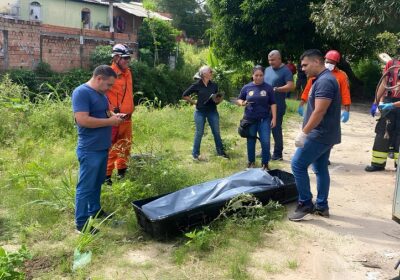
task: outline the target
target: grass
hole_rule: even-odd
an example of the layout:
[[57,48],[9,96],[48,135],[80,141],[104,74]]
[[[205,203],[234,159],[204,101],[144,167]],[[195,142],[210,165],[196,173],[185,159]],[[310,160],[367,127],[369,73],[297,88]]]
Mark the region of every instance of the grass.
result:
[[[257,223],[238,226],[237,222],[228,219],[211,228],[204,236],[202,246],[185,245],[188,239],[180,238],[164,245],[150,240],[138,227],[130,202],[136,200],[172,191],[201,182],[230,175],[244,168],[247,162],[245,140],[239,137],[236,130],[244,109],[225,102],[219,106],[221,121],[221,134],[231,160],[216,158],[213,137],[207,125],[200,152],[206,160],[194,163],[191,158],[191,150],[194,133],[193,107],[185,105],[169,106],[159,109],[138,105],[133,116],[133,137],[132,154],[138,155],[138,160],[132,160],[126,180],[116,181],[112,187],[104,186],[102,194],[102,204],[106,211],[117,211],[113,220],[105,223],[100,238],[96,239],[90,247],[93,253],[92,263],[87,267],[76,272],[71,269],[74,248],[79,240],[79,235],[75,232],[73,219],[75,186],[77,179],[78,163],[75,155],[76,137],[70,100],[62,101],[43,100],[36,104],[27,104],[27,111],[1,106],[0,111],[6,117],[0,125],[0,134],[6,138],[0,139],[2,146],[0,154],[0,244],[25,244],[32,253],[34,258],[47,257],[51,260],[52,269],[46,271],[38,269],[31,271],[34,277],[45,279],[124,279],[129,274],[135,279],[253,279],[247,268],[251,263],[251,255],[271,228],[264,223]],[[152,250],[148,261],[143,262],[127,257],[132,250]],[[288,100],[288,116],[297,110],[297,102]],[[287,269],[296,269],[297,264],[294,260],[287,263]],[[272,167],[279,167],[279,163],[272,163]],[[274,216],[272,220],[280,220]]]

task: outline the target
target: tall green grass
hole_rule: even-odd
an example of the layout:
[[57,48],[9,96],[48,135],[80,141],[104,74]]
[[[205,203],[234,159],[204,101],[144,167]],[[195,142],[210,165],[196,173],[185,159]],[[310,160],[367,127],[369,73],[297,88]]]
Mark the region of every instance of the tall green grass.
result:
[[[44,98],[34,104],[28,102],[24,96],[24,89],[4,79],[0,86],[2,90],[0,101],[0,112],[3,117],[0,123],[0,132],[2,148],[0,152],[0,244],[26,244],[36,257],[47,256],[53,257],[53,270],[49,275],[49,280],[62,274],[73,275],[67,261],[72,259],[73,249],[78,236],[74,234],[74,195],[77,178],[78,164],[75,153],[77,139],[70,99]],[[112,187],[103,186],[102,203],[106,211],[118,210],[113,221],[104,229],[105,233],[93,251],[96,260],[90,268],[78,273],[84,278],[109,258],[119,258],[115,254],[122,254],[133,244],[139,245],[145,236],[139,229],[130,203],[135,200],[169,192],[212,179],[224,177],[245,168],[247,161],[245,140],[237,135],[237,127],[244,110],[225,101],[219,106],[221,134],[231,160],[217,158],[212,133],[207,125],[201,147],[201,152],[204,157],[204,161],[194,162],[190,156],[194,134],[193,107],[182,103],[157,109],[147,103],[137,107],[133,117],[133,138],[132,153],[135,157],[131,160],[129,171],[125,180],[121,181],[116,180]],[[235,279],[246,279],[245,265],[249,257],[245,254],[232,259],[224,267],[226,274]],[[234,244],[232,252],[239,254],[241,241],[251,250],[260,236],[261,229],[253,228],[240,231],[249,233],[246,238],[238,237],[228,243]],[[236,231],[235,222],[215,233],[221,237]],[[215,251],[207,260],[224,257],[223,249]],[[225,248],[224,242],[217,238],[216,245]],[[183,258],[190,258],[190,252],[182,253]],[[294,101],[288,114],[297,108]],[[115,246],[123,246],[115,252]],[[38,277],[44,273],[37,271]]]

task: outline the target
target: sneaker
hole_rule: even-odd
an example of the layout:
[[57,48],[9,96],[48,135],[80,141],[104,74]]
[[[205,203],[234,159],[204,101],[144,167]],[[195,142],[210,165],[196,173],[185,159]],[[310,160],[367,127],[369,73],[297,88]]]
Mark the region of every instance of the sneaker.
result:
[[255,168],[255,163],[254,162],[250,162],[247,164],[247,168]]
[[299,221],[303,220],[308,216],[313,213],[314,208],[313,204],[307,205],[302,204],[304,203],[299,203],[296,208],[294,212],[288,216],[289,220],[294,221]]
[[111,179],[111,174],[110,176],[106,176],[106,178],[104,182],[104,183],[110,186],[112,186],[113,183]]
[[368,172],[382,171],[386,169],[385,168],[380,166],[370,165],[369,165],[365,167],[365,171]]
[[329,208],[321,209],[315,207],[314,210],[314,214],[320,216],[324,217],[329,218],[330,214],[329,213]]
[[224,152],[221,153],[216,156],[224,158],[225,159],[229,159],[229,156]]
[[282,156],[272,155],[271,160],[278,161],[282,161],[283,159],[283,157]]
[[200,161],[199,155],[193,155],[192,157],[194,161]]
[[266,164],[262,164],[262,170],[267,171],[271,170],[270,169],[268,163]]

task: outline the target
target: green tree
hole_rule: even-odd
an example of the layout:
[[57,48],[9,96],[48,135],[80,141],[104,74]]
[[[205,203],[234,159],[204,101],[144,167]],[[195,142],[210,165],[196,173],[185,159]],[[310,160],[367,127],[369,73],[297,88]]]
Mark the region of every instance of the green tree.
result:
[[204,38],[204,33],[210,26],[209,22],[210,16],[207,6],[204,1],[188,0],[155,0],[157,5],[158,10],[170,13],[173,19],[173,24],[177,29],[185,31],[187,37],[196,39],[200,39]]
[[230,0],[228,1],[210,0],[208,1],[212,14],[212,22],[211,39],[217,55],[230,61],[245,60],[250,60],[257,63],[261,59],[266,59],[266,54],[273,49],[278,49],[282,51],[284,56],[294,55],[296,58],[307,48],[318,48],[322,46],[322,39],[316,34],[314,25],[309,19],[311,12],[309,5],[310,0],[289,0],[285,1],[271,0],[262,0],[258,1],[250,0]]
[[176,29],[172,27],[170,23],[160,20],[152,18],[153,19],[145,18],[139,30],[138,36],[139,46],[139,50],[142,59],[148,63],[152,60],[154,60],[155,64],[161,63],[168,64],[168,60],[170,55],[174,50],[176,46],[176,37],[179,33]]
[[367,0],[363,1],[343,0],[326,0],[322,2],[311,4],[312,13],[311,18],[316,25],[317,31],[328,38],[340,41],[342,49],[345,49],[347,53],[351,53],[355,58],[368,56],[373,54],[378,47],[376,37],[379,34],[386,31],[395,33],[400,31],[400,1],[396,0]]

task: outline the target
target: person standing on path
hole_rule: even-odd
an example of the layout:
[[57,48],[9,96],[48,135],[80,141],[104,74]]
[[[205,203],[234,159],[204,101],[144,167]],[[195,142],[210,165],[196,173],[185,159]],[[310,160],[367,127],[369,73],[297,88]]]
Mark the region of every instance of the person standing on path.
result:
[[[299,195],[297,208],[293,213],[289,215],[289,220],[294,221],[300,221],[310,214],[315,213],[329,218],[329,212],[328,199],[330,184],[330,177],[328,167],[330,152],[333,146],[341,142],[340,114],[341,110],[339,87],[336,79],[329,70],[325,68],[323,54],[318,50],[312,49],[304,52],[301,58],[301,65],[303,69],[309,77],[315,77],[308,100],[307,109],[303,123],[303,127],[301,131],[295,139],[295,144],[297,148],[291,162],[291,166],[295,179],[296,185]],[[317,195],[315,207],[313,203],[308,170],[309,165],[312,165],[317,178]]]
[[275,101],[277,105],[277,115],[276,126],[272,128],[272,132],[275,144],[274,145],[274,150],[271,159],[274,160],[283,160],[283,142],[282,127],[283,117],[285,113],[286,109],[286,104],[285,99],[288,93],[294,89],[293,76],[289,69],[282,61],[280,52],[277,50],[272,50],[268,55],[268,61],[270,66],[265,69],[264,78],[265,82],[273,87],[275,97]]

